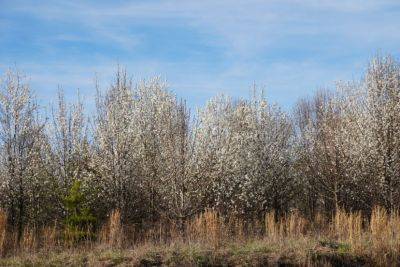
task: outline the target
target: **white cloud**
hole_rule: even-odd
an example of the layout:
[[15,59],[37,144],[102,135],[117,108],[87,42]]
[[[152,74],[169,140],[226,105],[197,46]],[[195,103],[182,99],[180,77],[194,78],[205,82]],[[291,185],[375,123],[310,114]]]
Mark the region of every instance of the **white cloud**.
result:
[[[54,21],[71,21],[87,28],[87,32],[91,38],[101,39],[105,38],[111,42],[115,42],[124,48],[134,47],[139,41],[140,37],[130,32],[130,26],[139,24],[162,25],[172,23],[180,25],[187,25],[198,31],[209,34],[209,40],[204,40],[226,48],[227,55],[234,57],[250,57],[265,49],[278,45],[280,40],[295,35],[305,35],[330,36],[336,38],[345,38],[352,42],[364,41],[377,43],[393,39],[396,31],[400,23],[398,19],[399,12],[392,14],[386,14],[378,20],[373,13],[377,11],[388,13],[397,1],[349,0],[328,1],[306,0],[263,1],[259,0],[213,1],[209,0],[195,1],[180,1],[176,0],[123,2],[116,5],[114,1],[105,3],[96,1],[92,2],[76,1],[46,2],[40,4],[30,5],[26,3],[12,6],[11,10],[32,14],[39,18]],[[364,17],[363,14],[368,14],[372,17]]]
[[[323,0],[242,0],[230,1],[224,0],[180,1],[176,0],[154,1],[90,1],[71,0],[30,4],[26,1],[9,1],[7,5],[9,12],[29,15],[48,23],[66,23],[75,25],[82,33],[62,33],[52,36],[47,36],[45,42],[49,50],[52,44],[51,40],[58,40],[82,42],[102,42],[111,46],[117,46],[125,51],[127,56],[139,45],[146,46],[145,32],[132,31],[132,26],[140,27],[145,26],[172,28],[178,26],[201,33],[200,41],[223,51],[221,58],[225,63],[215,71],[209,69],[208,62],[198,62],[189,58],[184,61],[174,62],[164,59],[144,59],[134,62],[123,59],[120,63],[127,66],[130,72],[140,76],[149,76],[160,74],[168,78],[172,86],[182,96],[194,92],[192,97],[200,97],[199,94],[212,95],[217,91],[226,91],[237,94],[246,93],[253,81],[266,85],[268,91],[278,99],[288,94],[295,99],[296,90],[310,90],[334,80],[351,77],[354,73],[351,69],[359,63],[360,58],[364,58],[378,49],[391,50],[398,48],[400,37],[397,33],[400,26],[400,2],[387,0],[378,1],[372,0],[339,0],[335,1]],[[38,84],[53,83],[69,84],[69,88],[74,87],[87,87],[95,71],[108,77],[115,69],[117,62],[113,55],[103,55],[97,57],[94,62],[67,62],[64,69],[60,67],[48,67],[48,72],[43,64],[34,68],[26,70]],[[345,64],[338,64],[334,61],[349,57],[354,57]]]

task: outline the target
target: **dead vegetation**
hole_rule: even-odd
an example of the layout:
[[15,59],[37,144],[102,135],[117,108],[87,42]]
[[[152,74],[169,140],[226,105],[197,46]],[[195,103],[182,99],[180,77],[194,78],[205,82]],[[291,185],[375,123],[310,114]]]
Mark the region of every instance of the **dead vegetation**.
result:
[[[312,220],[305,219],[297,212],[292,212],[280,217],[276,216],[274,212],[268,212],[263,219],[245,220],[236,216],[223,216],[212,210],[207,210],[184,223],[184,228],[180,230],[178,222],[166,221],[156,223],[145,230],[135,231],[134,226],[122,225],[119,211],[114,211],[109,217],[109,221],[96,233],[97,239],[85,240],[73,246],[56,225],[43,229],[27,228],[19,244],[15,240],[15,233],[8,231],[5,224],[0,224],[3,257],[0,261],[0,266],[44,265],[61,266],[114,266],[118,265],[149,266],[234,266],[293,265],[360,266],[358,265],[375,266],[394,265],[399,264],[400,246],[400,215],[397,211],[389,212],[380,207],[375,207],[370,216],[364,216],[359,212],[351,213],[340,210],[332,217],[319,214]],[[6,214],[2,212],[0,218],[6,218]]]

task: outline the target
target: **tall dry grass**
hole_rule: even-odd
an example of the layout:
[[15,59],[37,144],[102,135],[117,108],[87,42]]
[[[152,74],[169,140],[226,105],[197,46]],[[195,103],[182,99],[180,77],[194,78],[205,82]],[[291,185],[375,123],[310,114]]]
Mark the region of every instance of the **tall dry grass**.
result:
[[35,252],[41,250],[51,251],[58,247],[94,246],[99,244],[111,248],[119,248],[132,246],[139,247],[144,245],[177,243],[182,244],[202,244],[215,249],[223,248],[233,242],[246,242],[250,240],[256,240],[270,244],[274,244],[282,249],[294,240],[311,240],[315,243],[319,242],[321,247],[336,249],[338,253],[350,253],[356,255],[371,257],[380,265],[388,265],[400,262],[400,215],[398,211],[389,212],[381,207],[375,207],[370,216],[365,216],[359,212],[347,212],[339,209],[331,218],[318,213],[312,221],[306,220],[299,212],[293,211],[279,218],[274,211],[267,212],[264,217],[251,219],[233,215],[224,216],[212,209],[207,210],[185,221],[161,220],[154,224],[143,227],[122,225],[121,220],[121,213],[117,210],[111,213],[108,220],[97,233],[97,243],[92,240],[78,244],[70,242],[62,228],[54,224],[40,229],[35,227],[26,227],[20,244],[15,244],[15,234],[7,231],[7,216],[4,212],[0,212],[0,251],[1,255],[23,252]]
[[218,213],[212,210],[206,210],[205,212],[198,215],[191,221],[188,222],[186,227],[188,235],[191,240],[198,240],[209,243],[217,247],[220,245],[223,235],[224,235],[223,230],[224,223]]
[[0,256],[3,256],[5,252],[6,232],[7,220],[7,216],[5,212],[0,209]]
[[24,229],[20,245],[20,249],[24,252],[32,252],[32,253],[36,252],[37,249],[39,244],[38,239],[38,237],[36,227],[25,227],[25,229]]
[[54,222],[54,224],[49,226],[43,227],[41,232],[42,242],[42,248],[47,251],[49,251],[60,245],[60,241],[58,237],[58,235],[57,222]]
[[361,212],[347,212],[343,210],[338,209],[332,219],[332,223],[330,228],[331,232],[330,237],[342,242],[350,243],[353,249],[359,249],[362,242],[363,232],[363,218]]
[[114,210],[110,215],[108,220],[104,226],[102,228],[100,232],[100,243],[107,245],[109,247],[121,247],[121,246],[123,242],[123,227],[121,221],[121,212],[118,210]]
[[398,258],[400,254],[400,217],[398,211],[394,211],[389,214],[384,208],[380,207],[376,207],[372,212],[370,220],[370,227],[369,229],[370,233],[371,253],[376,257],[383,257],[384,262],[391,259]]
[[266,213],[264,221],[265,227],[265,234],[268,239],[276,241],[288,237],[297,238],[306,234],[308,230],[309,222],[301,216],[299,212],[295,211],[279,218],[277,218],[274,211]]

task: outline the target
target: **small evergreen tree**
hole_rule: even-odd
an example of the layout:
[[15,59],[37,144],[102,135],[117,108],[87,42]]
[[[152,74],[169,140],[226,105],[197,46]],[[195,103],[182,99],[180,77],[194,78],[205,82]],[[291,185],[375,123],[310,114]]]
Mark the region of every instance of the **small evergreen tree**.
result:
[[65,238],[69,241],[75,243],[84,240],[93,238],[93,226],[96,220],[96,219],[91,213],[89,209],[85,204],[86,200],[81,188],[82,184],[81,181],[75,181],[72,186],[70,190],[68,195],[64,199],[64,203],[68,214],[65,220]]

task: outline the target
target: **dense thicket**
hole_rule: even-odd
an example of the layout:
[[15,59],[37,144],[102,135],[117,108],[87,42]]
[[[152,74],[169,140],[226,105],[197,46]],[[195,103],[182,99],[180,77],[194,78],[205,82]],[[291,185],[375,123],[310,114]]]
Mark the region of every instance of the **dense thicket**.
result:
[[334,91],[317,91],[313,97],[301,100],[290,114],[269,103],[261,93],[254,92],[249,99],[234,99],[224,96],[215,97],[196,113],[191,115],[185,101],[179,100],[158,78],[134,85],[123,71],[118,71],[113,82],[107,90],[97,89],[95,112],[85,112],[81,99],[73,104],[66,103],[63,93],[59,92],[58,105],[45,110],[40,109],[30,88],[18,72],[10,71],[3,76],[0,91],[0,207],[7,212],[10,225],[14,225],[20,235],[27,224],[41,225],[56,220],[63,220],[68,215],[64,200],[77,180],[85,200],[84,206],[101,222],[112,210],[119,209],[125,222],[138,223],[158,221],[161,217],[183,221],[210,207],[224,213],[234,213],[241,216],[252,217],[273,210],[280,212],[297,209],[310,216],[318,212],[332,212],[339,208],[369,212],[374,205],[382,205],[390,210],[400,207],[400,63],[389,56],[373,58],[362,80],[351,83],[339,83]]

